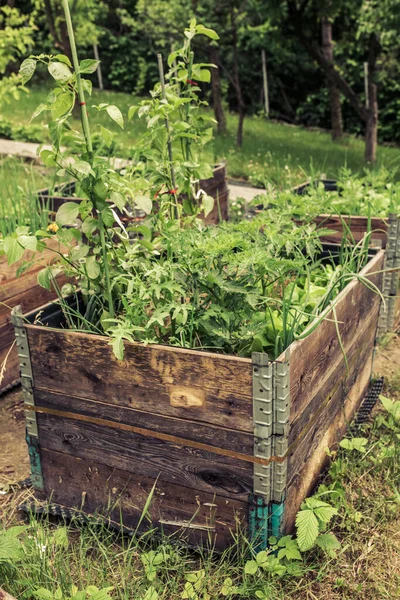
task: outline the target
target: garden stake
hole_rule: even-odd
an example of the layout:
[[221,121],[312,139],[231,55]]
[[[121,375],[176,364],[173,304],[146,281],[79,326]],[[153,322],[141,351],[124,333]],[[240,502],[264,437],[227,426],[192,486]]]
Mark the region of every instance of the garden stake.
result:
[[[63,7],[65,15],[74,69],[76,77],[76,81],[78,92],[79,104],[81,108],[81,120],[91,165],[93,162],[93,151],[90,128],[86,106],[84,91],[79,70],[80,69],[71,17],[68,0],[63,0]],[[105,242],[104,224],[101,211],[97,210],[99,223],[100,238],[101,242],[104,271],[106,283],[106,289],[108,306],[110,317],[114,318],[115,314],[114,310],[108,264],[107,252]]]

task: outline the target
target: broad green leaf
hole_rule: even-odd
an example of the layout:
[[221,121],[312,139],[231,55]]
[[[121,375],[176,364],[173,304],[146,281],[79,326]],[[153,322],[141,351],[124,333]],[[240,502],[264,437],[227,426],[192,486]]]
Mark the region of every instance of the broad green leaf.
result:
[[90,279],[96,279],[100,274],[100,266],[98,262],[97,263],[96,258],[93,254],[86,259],[86,268],[87,274]]
[[106,200],[107,198],[109,189],[108,186],[103,180],[99,179],[100,180],[97,180],[94,186],[94,192],[98,198],[102,200]]
[[53,151],[45,149],[41,151],[40,156],[40,157],[42,161],[45,165],[50,167],[52,166],[56,166],[56,155]]
[[103,140],[107,147],[111,147],[113,140],[113,133],[106,128],[102,126],[100,126],[100,132]]
[[37,280],[39,285],[44,288],[50,291],[52,290],[52,282],[53,278],[52,275],[52,271],[50,267],[46,267],[38,273]]
[[139,107],[135,105],[134,105],[130,107],[128,111],[128,120],[130,121],[136,113],[138,111]]
[[256,561],[252,560],[248,561],[247,561],[245,565],[245,573],[248,574],[252,575],[256,573],[258,570],[258,565]]
[[151,211],[153,206],[153,203],[150,197],[142,195],[140,195],[135,197],[134,201],[137,208],[143,210],[146,214],[150,214]]
[[88,162],[81,160],[74,162],[72,166],[75,170],[82,174],[87,175],[93,173],[91,166]]
[[7,257],[8,263],[10,265],[20,260],[24,253],[24,249],[18,241],[17,238],[11,237],[4,238],[3,249]]
[[83,74],[89,74],[93,73],[97,70],[98,66],[100,63],[100,61],[93,59],[85,59],[80,62],[79,72]]
[[34,596],[39,600],[53,600],[53,594],[48,590],[44,588],[40,588],[35,591],[34,592]]
[[329,505],[327,505],[322,507],[316,508],[314,509],[314,513],[323,523],[327,523],[331,520],[333,516],[337,514],[337,509]]
[[113,105],[108,105],[106,109],[107,113],[123,130],[124,126],[124,122],[122,114],[120,110],[117,106]]
[[203,204],[204,216],[206,217],[211,213],[214,207],[214,203],[215,203],[213,196],[207,195],[207,194],[203,196],[202,206]]
[[63,92],[57,96],[56,100],[52,106],[53,118],[57,119],[69,113],[73,109],[75,101],[75,97],[73,93],[68,91],[69,92]]
[[107,228],[108,227],[112,227],[114,224],[115,219],[112,211],[108,206],[101,211],[101,213],[103,221]]
[[36,236],[22,235],[17,237],[19,242],[25,249],[30,250],[34,252],[37,250],[37,240]]
[[75,221],[79,214],[79,207],[78,203],[72,202],[67,202],[63,204],[58,210],[56,216],[56,222],[60,225],[70,225]]
[[30,122],[40,115],[41,113],[49,108],[47,104],[42,103],[37,106],[37,107],[34,111],[31,117]]
[[69,67],[72,68],[72,65],[68,56],[61,54],[59,54],[54,57],[57,61],[64,63]]
[[366,451],[366,447],[365,447],[368,443],[368,439],[364,438],[353,438],[351,439],[344,439],[339,443],[340,447],[350,451],[355,450],[362,453]]
[[380,395],[379,398],[383,406],[387,412],[391,414],[393,412],[394,406],[394,402],[390,399],[382,395]]
[[83,221],[82,226],[82,230],[84,234],[89,235],[93,234],[96,229],[98,228],[98,220],[91,216],[89,216]]
[[143,600],[158,600],[159,596],[157,590],[152,586],[147,589],[143,598]]
[[311,549],[314,545],[319,532],[318,520],[312,510],[306,509],[298,512],[296,518],[297,541],[300,550],[305,551]]
[[122,211],[126,203],[126,199],[125,199],[124,195],[119,192],[113,191],[110,195],[110,199],[113,204],[115,204],[118,209]]
[[91,81],[87,79],[83,79],[82,77],[81,81],[85,92],[88,93],[89,96],[91,96],[93,87],[93,85]]
[[21,77],[22,85],[25,85],[32,77],[35,71],[37,62],[34,59],[30,58],[26,58],[22,63],[19,70],[19,74]]
[[67,83],[72,77],[72,73],[68,66],[63,62],[51,62],[48,67],[49,72],[55,80],[61,83]]
[[55,530],[53,535],[52,538],[53,543],[57,546],[63,547],[67,547],[68,545],[68,537],[67,528],[62,526],[60,526]]
[[219,36],[215,31],[200,24],[196,26],[196,33],[204,35],[210,38],[210,39],[217,40],[219,39]]

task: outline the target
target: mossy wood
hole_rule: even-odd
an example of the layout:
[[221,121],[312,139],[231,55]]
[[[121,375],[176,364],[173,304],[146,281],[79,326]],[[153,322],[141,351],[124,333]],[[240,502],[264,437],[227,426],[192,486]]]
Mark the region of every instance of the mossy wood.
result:
[[[91,513],[105,513],[111,520],[136,528],[149,494],[154,493],[148,513],[140,528],[157,527],[198,544],[213,540],[221,550],[233,542],[232,534],[239,526],[265,546],[268,535],[292,532],[296,513],[305,497],[311,493],[326,462],[326,449],[336,447],[369,387],[380,302],[380,296],[355,279],[342,291],[335,306],[337,326],[331,313],[304,339],[293,343],[287,352],[271,363],[265,354],[256,354],[250,359],[164,346],[127,343],[123,362],[115,359],[108,338],[61,329],[61,314],[56,304],[44,306],[40,325],[34,325],[35,313],[28,315],[29,324],[14,310],[14,321],[22,362],[30,367],[23,378],[33,479],[38,495],[60,505]],[[384,251],[377,251],[361,273],[381,288]]]
[[[0,370],[2,365],[7,358],[4,368],[3,378],[0,382],[0,394],[19,381],[19,363],[17,349],[14,343],[15,338],[14,329],[11,322],[11,309],[19,304],[24,312],[29,312],[56,298],[56,294],[45,289],[38,284],[37,277],[40,270],[53,261],[56,255],[52,249],[59,249],[59,244],[54,239],[48,242],[48,249],[34,258],[32,253],[27,252],[21,261],[10,266],[5,256],[0,257]],[[59,278],[60,286],[64,283],[65,279]],[[22,270],[25,262],[26,268]]]

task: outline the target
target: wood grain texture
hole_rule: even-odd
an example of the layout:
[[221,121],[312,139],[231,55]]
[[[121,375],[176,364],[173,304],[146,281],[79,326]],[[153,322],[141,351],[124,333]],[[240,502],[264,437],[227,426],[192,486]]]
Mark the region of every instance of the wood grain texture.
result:
[[181,536],[193,543],[200,544],[206,542],[209,536],[215,541],[217,548],[222,549],[232,544],[232,531],[236,531],[237,522],[242,522],[244,528],[247,520],[247,507],[245,503],[168,483],[164,483],[150,478],[129,473],[94,462],[43,449],[41,453],[46,495],[54,502],[72,508],[83,509],[86,513],[104,514],[119,524],[122,510],[125,526],[136,528],[147,500],[155,486],[147,518],[143,519],[141,530],[148,531],[153,526],[175,536]]
[[156,433],[165,433],[176,437],[203,443],[215,448],[223,448],[247,455],[253,456],[253,434],[230,429],[224,427],[171,417],[166,415],[159,415],[145,411],[122,407],[97,400],[90,400],[78,398],[71,395],[55,393],[47,390],[35,388],[35,403],[38,408],[47,408],[84,415],[90,417],[105,419],[117,423],[121,423],[150,430]]
[[253,466],[249,463],[240,462],[235,459],[150,437],[66,418],[62,418],[51,415],[37,413],[37,418],[41,447],[109,466],[131,473],[156,479],[165,484],[173,483],[197,490],[246,501],[253,488]]
[[[284,524],[285,533],[292,530],[296,513],[305,497],[311,492],[327,459],[325,449],[331,447],[342,438],[348,424],[364,398],[370,380],[373,354],[380,303],[380,297],[359,281],[355,281],[343,290],[336,306],[336,314],[341,338],[348,364],[347,368],[334,323],[325,320],[311,335],[291,347],[290,362],[291,394],[288,466]],[[384,252],[380,251],[364,270],[364,274],[373,273],[382,269]],[[382,277],[380,273],[369,278],[380,288]]]
[[[212,424],[242,431],[252,432],[252,385],[251,360],[169,347],[126,343],[124,361],[117,361],[107,338],[69,331],[54,330],[28,325],[27,332],[31,353],[35,387],[68,395],[71,391],[71,376],[73,380],[73,395],[77,397],[103,401],[107,403],[178,418]],[[176,406],[176,394],[180,395],[183,406]],[[202,402],[194,402],[198,397]]]

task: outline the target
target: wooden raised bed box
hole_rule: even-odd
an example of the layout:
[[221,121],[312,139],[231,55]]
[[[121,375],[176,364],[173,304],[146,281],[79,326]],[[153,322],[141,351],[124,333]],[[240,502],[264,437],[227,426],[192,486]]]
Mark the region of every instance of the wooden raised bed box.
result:
[[[378,332],[378,337],[382,337],[385,333],[395,330],[400,323],[400,271],[395,269],[400,269],[400,216],[393,214],[387,218],[371,217],[371,246],[386,249],[386,256],[384,266],[388,271],[383,278],[383,293],[385,297],[386,303],[382,304]],[[327,243],[340,244],[346,232],[343,222],[347,225],[351,233],[352,240],[356,243],[360,242],[368,231],[368,216],[356,216],[320,214],[314,220],[318,226],[332,230],[332,234],[320,237],[322,242]],[[320,181],[324,186],[326,191],[338,191],[336,180],[324,179]],[[296,194],[303,195],[312,184],[311,182],[306,182],[291,189]]]
[[[157,345],[126,343],[124,361],[115,359],[108,338],[62,329],[62,314],[56,303],[42,307],[41,326],[34,324],[35,312],[24,321],[18,308],[13,313],[22,371],[33,484],[39,496],[63,507],[80,509],[90,514],[101,512],[119,524],[121,515],[125,526],[136,528],[148,495],[155,489],[149,512],[153,524],[169,533],[184,531],[192,543],[203,543],[211,539],[220,549],[231,545],[238,524],[265,546],[268,535],[292,531],[298,506],[312,491],[327,460],[326,449],[334,447],[341,438],[369,387],[380,302],[380,297],[355,279],[339,294],[335,311],[348,365],[347,369],[333,320],[323,320],[306,339],[294,343],[275,361],[269,363],[267,355],[255,353],[251,359]],[[384,250],[378,250],[361,272],[380,288]],[[145,517],[141,527],[151,526]]]
[[[55,239],[47,242],[48,249],[41,253],[40,257],[33,258],[33,253],[26,252],[22,260],[14,265],[8,266],[6,256],[0,257],[0,368],[8,355],[2,381],[0,381],[0,394],[10,387],[18,383],[19,379],[19,366],[18,354],[16,345],[11,349],[15,340],[14,329],[11,322],[11,309],[19,304],[24,312],[29,312],[52,300],[56,299],[56,293],[48,291],[39,285],[37,281],[38,273],[56,257],[51,248],[59,248],[59,244]],[[18,270],[24,262],[32,261],[28,269],[18,276]],[[65,283],[65,278],[58,278],[59,284]]]
[[[208,195],[212,196],[215,200],[214,208],[204,221],[208,224],[215,224],[220,221],[219,216],[220,214],[223,220],[228,220],[228,202],[229,194],[227,180],[226,168],[225,164],[220,164],[215,167],[213,171],[214,174],[212,178],[199,181],[199,188],[204,190]],[[75,182],[64,184],[55,187],[53,194],[47,189],[40,190],[38,193],[39,198],[45,203],[50,203],[52,210],[57,211],[64,202],[78,202],[82,199],[74,196]],[[142,211],[136,211],[138,218],[144,218],[146,214]]]

